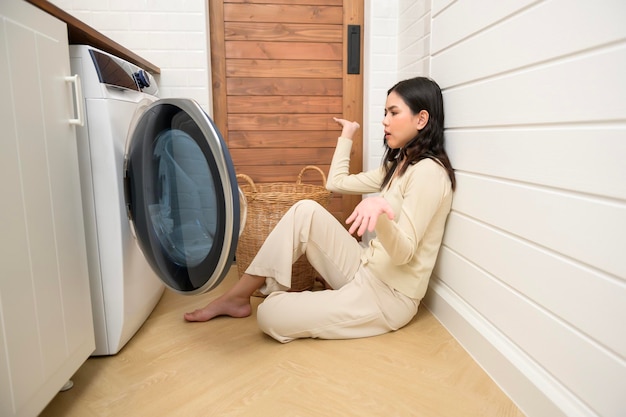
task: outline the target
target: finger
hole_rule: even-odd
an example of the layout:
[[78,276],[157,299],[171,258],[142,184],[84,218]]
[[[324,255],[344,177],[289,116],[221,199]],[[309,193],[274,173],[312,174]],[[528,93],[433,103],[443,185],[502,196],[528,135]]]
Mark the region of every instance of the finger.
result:
[[370,218],[368,226],[368,230],[369,232],[373,232],[375,229],[377,222],[377,217],[373,216],[375,217]]
[[353,217],[354,217],[352,224],[349,230],[350,234],[354,233],[354,232],[359,230],[363,227],[364,217],[360,213],[356,212],[355,212]]
[[356,223],[353,223],[349,229],[349,233],[352,234],[356,231],[359,226],[359,223],[355,222]]
[[369,220],[367,219],[364,220],[366,221],[362,221],[357,233],[358,233],[359,236],[363,236],[363,235],[367,229],[368,231],[368,226]]

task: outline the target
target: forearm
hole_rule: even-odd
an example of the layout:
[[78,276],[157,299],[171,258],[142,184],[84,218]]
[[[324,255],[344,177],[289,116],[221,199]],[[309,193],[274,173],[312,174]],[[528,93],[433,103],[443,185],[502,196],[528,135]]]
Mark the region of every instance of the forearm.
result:
[[370,172],[351,175],[349,172],[350,168],[350,154],[353,143],[351,139],[339,136],[329,171],[326,187],[329,191],[350,194],[362,194],[371,193],[379,191],[380,181],[378,170]]

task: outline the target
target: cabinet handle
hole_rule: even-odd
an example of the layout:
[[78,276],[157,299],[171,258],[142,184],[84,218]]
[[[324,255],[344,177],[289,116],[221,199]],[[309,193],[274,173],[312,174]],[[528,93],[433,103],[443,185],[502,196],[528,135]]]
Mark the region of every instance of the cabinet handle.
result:
[[72,125],[84,126],[84,114],[83,97],[81,83],[80,78],[78,74],[73,76],[69,76],[65,77],[66,81],[71,83],[74,85],[73,92],[74,90],[74,95],[77,118],[73,118],[69,119],[69,123]]

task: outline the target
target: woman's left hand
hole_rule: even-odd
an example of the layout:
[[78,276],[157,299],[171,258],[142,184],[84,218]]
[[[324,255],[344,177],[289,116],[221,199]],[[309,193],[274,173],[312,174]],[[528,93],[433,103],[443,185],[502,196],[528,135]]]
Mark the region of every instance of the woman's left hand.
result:
[[382,197],[377,196],[363,199],[356,207],[352,214],[347,218],[346,223],[348,224],[352,223],[349,232],[351,234],[357,231],[358,236],[362,236],[365,232],[367,230],[371,232],[374,231],[378,218],[378,217],[384,213],[390,220],[394,220],[394,212],[389,203]]

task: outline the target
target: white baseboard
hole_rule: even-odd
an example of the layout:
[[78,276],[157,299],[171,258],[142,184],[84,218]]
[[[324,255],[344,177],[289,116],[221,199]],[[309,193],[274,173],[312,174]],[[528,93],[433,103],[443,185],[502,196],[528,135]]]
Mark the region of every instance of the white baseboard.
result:
[[423,303],[494,381],[511,399],[527,417],[597,417],[597,415],[583,404],[557,381],[475,310],[440,280],[433,275],[427,295]]

